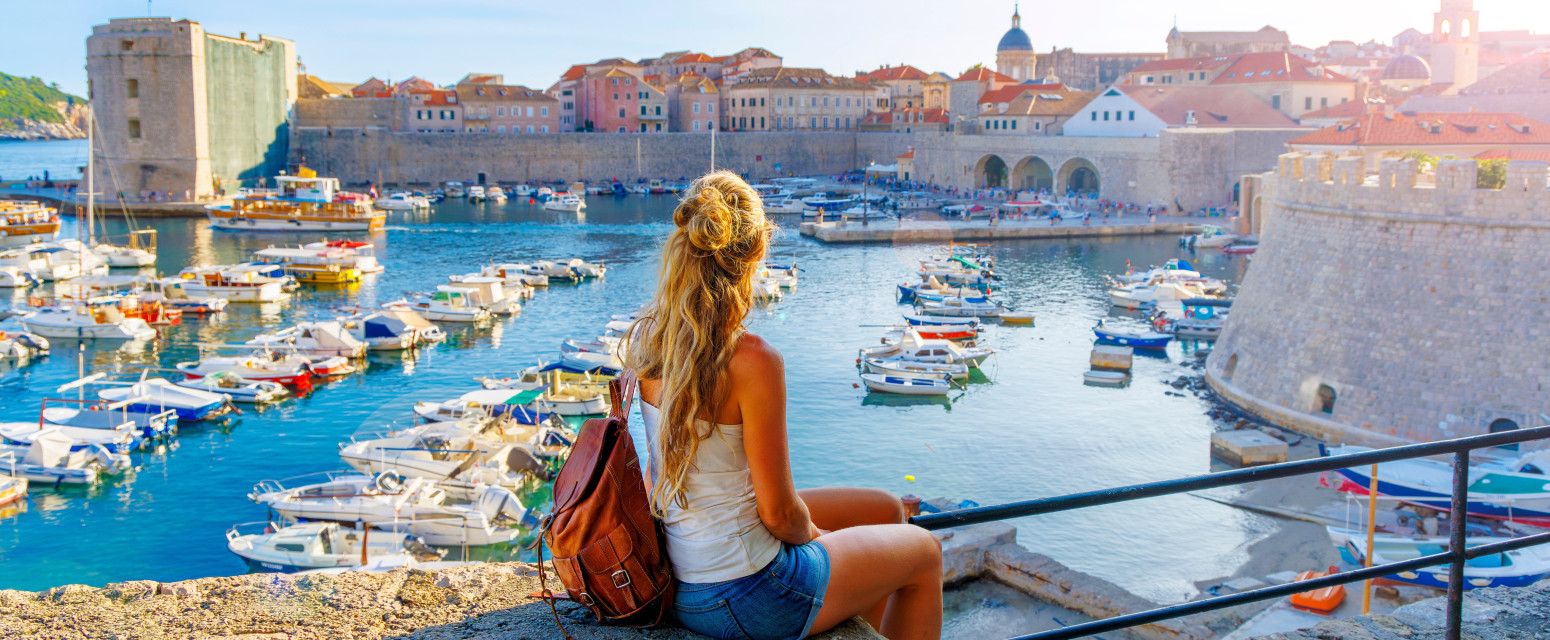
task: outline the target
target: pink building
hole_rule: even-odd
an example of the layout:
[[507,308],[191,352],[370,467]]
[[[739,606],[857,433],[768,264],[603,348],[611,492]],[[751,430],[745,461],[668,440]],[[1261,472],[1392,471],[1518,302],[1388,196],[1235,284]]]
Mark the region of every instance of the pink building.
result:
[[542,92],[519,85],[505,85],[502,76],[497,74],[470,74],[459,81],[456,91],[463,108],[464,132],[476,133],[515,134],[553,133],[559,130],[560,112],[557,99]]

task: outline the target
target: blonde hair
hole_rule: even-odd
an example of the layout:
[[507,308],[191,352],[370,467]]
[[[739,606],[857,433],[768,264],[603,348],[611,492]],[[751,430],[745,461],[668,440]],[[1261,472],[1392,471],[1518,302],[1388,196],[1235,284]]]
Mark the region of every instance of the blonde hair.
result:
[[644,379],[660,380],[660,417],[655,440],[660,456],[651,498],[652,511],[660,518],[668,504],[686,505],[684,485],[699,443],[711,433],[695,427],[695,420],[703,414],[713,419],[726,397],[726,367],[744,330],[742,324],[753,302],[752,279],[767,248],[774,226],[767,221],[758,193],[734,173],[719,170],[694,180],[673,212],[674,229],[665,242],[656,293],[646,312],[632,325],[625,338],[626,365]]

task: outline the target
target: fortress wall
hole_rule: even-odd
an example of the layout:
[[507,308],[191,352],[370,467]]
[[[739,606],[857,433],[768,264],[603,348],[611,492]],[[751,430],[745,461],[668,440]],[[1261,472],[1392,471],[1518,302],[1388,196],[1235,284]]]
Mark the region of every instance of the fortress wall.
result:
[[[1386,445],[1404,441],[1426,441],[1486,433],[1494,421],[1510,420],[1519,427],[1539,426],[1539,413],[1550,413],[1550,277],[1550,191],[1546,163],[1511,163],[1504,190],[1477,189],[1474,161],[1445,161],[1437,168],[1435,185],[1417,185],[1413,161],[1384,160],[1376,180],[1367,180],[1361,159],[1289,152],[1262,180],[1263,238],[1226,327],[1207,363],[1208,380],[1230,401],[1278,423],[1334,440]],[[1321,384],[1335,391],[1334,411],[1324,414],[1318,401]]]

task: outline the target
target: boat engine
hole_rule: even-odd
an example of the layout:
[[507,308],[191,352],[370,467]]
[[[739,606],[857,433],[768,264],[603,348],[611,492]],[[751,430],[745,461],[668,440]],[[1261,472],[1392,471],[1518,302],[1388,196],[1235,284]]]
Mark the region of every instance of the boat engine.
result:
[[506,465],[509,470],[528,474],[542,481],[552,481],[555,475],[546,463],[525,447],[515,446],[510,448],[506,458]]
[[488,486],[481,489],[475,501],[477,509],[492,521],[507,520],[514,522],[520,522],[528,511],[513,492],[505,488],[493,486]]

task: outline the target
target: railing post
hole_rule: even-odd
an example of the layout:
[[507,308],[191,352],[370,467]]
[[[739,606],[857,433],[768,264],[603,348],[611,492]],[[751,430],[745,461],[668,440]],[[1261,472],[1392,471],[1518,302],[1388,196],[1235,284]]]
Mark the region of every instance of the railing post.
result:
[[1469,450],[1455,452],[1450,521],[1450,549],[1453,559],[1450,565],[1447,595],[1447,617],[1446,640],[1460,640],[1461,634],[1462,601],[1465,584],[1464,572],[1466,559],[1467,497],[1469,482]]

